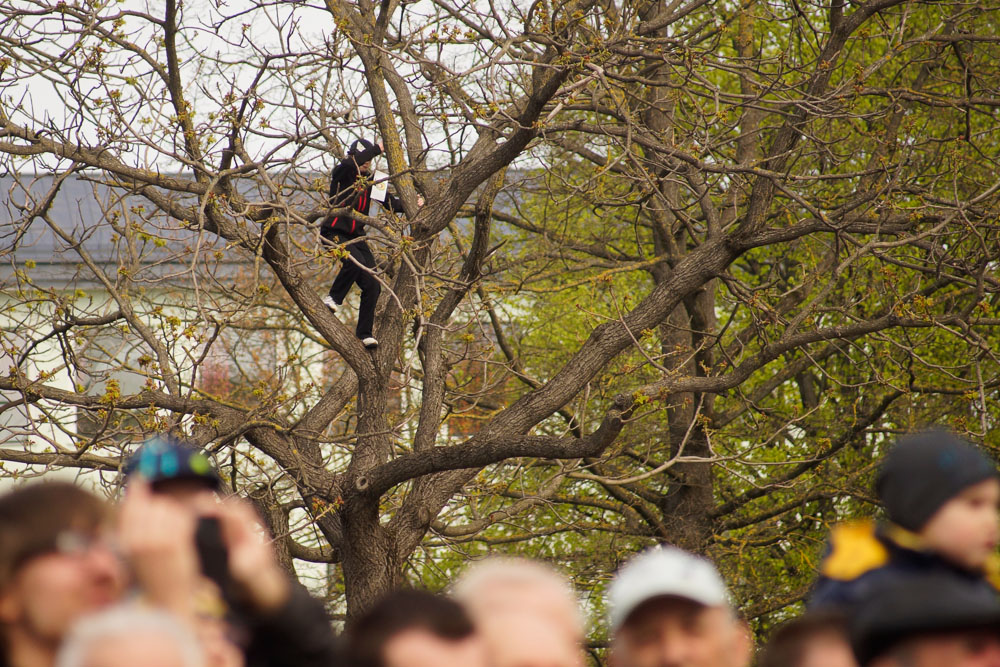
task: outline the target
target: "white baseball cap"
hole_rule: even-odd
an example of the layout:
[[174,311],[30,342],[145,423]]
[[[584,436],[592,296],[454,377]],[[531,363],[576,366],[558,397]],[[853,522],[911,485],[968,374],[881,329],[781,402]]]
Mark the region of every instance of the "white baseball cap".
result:
[[684,598],[706,606],[730,606],[730,599],[726,587],[714,565],[707,559],[671,546],[657,546],[643,552],[624,565],[619,571],[609,589],[611,633],[617,632],[631,613],[644,602],[657,597],[668,596]]

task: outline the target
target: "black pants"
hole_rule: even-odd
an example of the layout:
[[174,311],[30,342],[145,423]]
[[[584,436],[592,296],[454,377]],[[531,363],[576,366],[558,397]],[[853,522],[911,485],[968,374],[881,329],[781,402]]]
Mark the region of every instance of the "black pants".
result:
[[350,244],[345,246],[349,253],[349,257],[343,257],[341,268],[332,285],[329,293],[336,304],[342,304],[352,285],[357,283],[361,290],[360,305],[356,333],[359,339],[371,337],[376,306],[381,290],[381,285],[373,275],[376,265],[372,252],[365,241],[359,237],[352,237],[335,232],[323,232],[322,237],[329,243]]

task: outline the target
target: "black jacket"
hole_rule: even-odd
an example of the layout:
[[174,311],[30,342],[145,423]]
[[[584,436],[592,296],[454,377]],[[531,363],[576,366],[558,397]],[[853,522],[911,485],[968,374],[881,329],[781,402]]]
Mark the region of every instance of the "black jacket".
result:
[[[349,208],[362,213],[367,214],[371,201],[371,182],[364,186],[359,181],[358,165],[363,164],[373,159],[381,153],[381,149],[376,145],[364,143],[368,146],[363,151],[347,158],[336,165],[331,173],[329,192],[329,205],[335,208]],[[320,230],[327,236],[333,232],[354,238],[365,234],[365,227],[363,222],[350,215],[324,217]],[[402,212],[402,205],[399,199],[387,194],[385,205],[392,212]]]
[[339,641],[334,632],[322,604],[314,598],[298,583],[293,583],[290,597],[282,608],[267,616],[251,615],[245,617],[250,641],[245,651],[247,667],[332,667],[341,663]]
[[833,528],[820,567],[820,575],[813,587],[808,604],[809,609],[833,608],[852,613],[866,596],[886,582],[898,578],[916,575],[933,574],[955,577],[996,594],[995,578],[996,562],[988,563],[986,573],[971,572],[954,565],[936,553],[922,548],[918,536],[894,525],[879,525],[872,521],[855,521],[837,525]]

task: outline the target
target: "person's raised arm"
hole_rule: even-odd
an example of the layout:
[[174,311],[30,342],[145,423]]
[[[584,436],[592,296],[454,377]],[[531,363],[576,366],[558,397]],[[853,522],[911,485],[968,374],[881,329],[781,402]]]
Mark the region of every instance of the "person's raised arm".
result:
[[188,621],[193,618],[195,597],[200,574],[195,543],[196,520],[193,514],[171,498],[153,492],[148,481],[138,478],[131,480],[118,514],[117,540],[122,553],[131,569],[138,592],[148,603],[167,609]]
[[229,556],[229,569],[242,603],[249,614],[251,643],[247,649],[253,663],[274,667],[331,667],[336,664],[338,654],[337,641],[322,604],[310,596],[305,589],[280,568],[261,521],[253,507],[242,499],[231,497],[209,509],[218,517]]

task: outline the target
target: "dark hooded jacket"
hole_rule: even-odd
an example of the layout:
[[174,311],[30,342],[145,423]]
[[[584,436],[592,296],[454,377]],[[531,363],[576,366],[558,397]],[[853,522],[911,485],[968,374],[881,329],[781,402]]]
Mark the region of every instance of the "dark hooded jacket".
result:
[[833,528],[820,565],[820,574],[812,589],[807,606],[811,609],[837,609],[850,614],[856,611],[859,604],[873,590],[899,578],[926,575],[949,576],[996,595],[1000,564],[994,558],[987,563],[985,572],[974,572],[963,569],[923,546],[918,535],[892,524],[880,525],[867,519],[838,524]]
[[315,599],[296,581],[289,579],[289,597],[280,608],[269,613],[262,613],[247,602],[229,573],[228,560],[229,555],[218,528],[202,520],[196,540],[204,574],[215,583],[220,597],[219,604],[238,644],[243,648],[246,667],[325,667],[337,664],[338,642],[323,605]]
[[[358,165],[371,161],[381,153],[380,147],[362,139],[353,143],[347,158],[335,166],[331,173],[329,192],[329,205],[334,208],[348,208],[367,215],[371,200],[371,182],[359,179]],[[365,234],[365,224],[351,215],[340,215],[324,217],[321,227],[321,233],[328,237],[334,234],[355,238]],[[385,206],[395,212],[402,212],[402,206],[399,200],[391,195],[387,195]]]
[[244,617],[250,637],[250,642],[245,651],[247,667],[332,667],[341,663],[339,643],[321,603],[310,596],[300,584],[293,583],[289,599],[280,609],[267,616],[249,614]]

